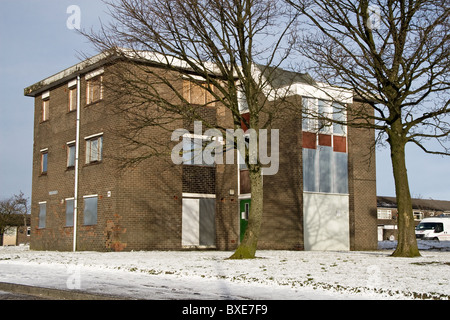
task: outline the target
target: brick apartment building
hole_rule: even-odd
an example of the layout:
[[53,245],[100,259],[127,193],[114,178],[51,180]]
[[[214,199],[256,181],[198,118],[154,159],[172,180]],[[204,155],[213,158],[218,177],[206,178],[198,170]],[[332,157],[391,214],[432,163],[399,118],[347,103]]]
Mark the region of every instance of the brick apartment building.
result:
[[[109,91],[103,83],[111,79],[117,61],[112,57],[100,54],[25,88],[25,95],[34,98],[34,133],[31,222],[31,248],[37,250],[178,250],[186,248],[214,248],[218,250],[232,250],[236,248],[245,229],[251,198],[245,166],[234,164],[194,165],[188,161],[177,165],[171,161],[170,156],[147,159],[135,167],[118,170],[122,143],[113,130],[125,123],[121,116],[110,111]],[[377,216],[374,154],[369,151],[374,141],[374,131],[334,126],[320,133],[312,131],[311,119],[287,117],[280,122],[279,169],[277,174],[264,177],[264,217],[258,249],[316,250],[369,250],[377,247]],[[324,96],[299,77],[293,87],[308,106],[329,106]],[[214,121],[224,127],[233,128],[231,112],[217,104],[203,108]],[[162,143],[171,144],[170,132],[153,127],[147,134],[160,138]],[[172,85],[185,95],[189,82],[171,71],[173,78]],[[192,132],[192,124],[177,122],[172,129],[187,128]],[[165,70],[154,61],[148,61],[148,68]],[[344,103],[361,104],[357,100],[347,94]]]

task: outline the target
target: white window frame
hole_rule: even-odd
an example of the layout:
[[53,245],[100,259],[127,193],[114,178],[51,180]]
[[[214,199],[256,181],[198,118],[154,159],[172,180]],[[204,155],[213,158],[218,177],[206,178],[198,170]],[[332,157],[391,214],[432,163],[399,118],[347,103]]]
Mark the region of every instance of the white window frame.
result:
[[42,103],[42,110],[41,108],[42,114],[42,119],[41,117],[42,122],[48,121],[49,119],[49,109],[50,99],[48,94],[45,99],[43,94]]
[[[101,162],[103,159],[103,133],[99,133],[99,134],[92,135],[84,138],[86,142],[86,164],[93,163]],[[92,148],[94,141],[97,141],[97,148],[96,152],[93,153],[93,148]]]
[[[46,174],[48,171],[48,148],[45,148],[40,150],[40,174]],[[46,158],[46,169],[44,172],[44,155]]]
[[[102,100],[103,98],[103,75],[102,75],[104,71],[103,68],[102,69],[96,70],[90,73],[85,76],[86,84],[86,104],[88,105]],[[99,98],[95,100],[94,99],[94,93],[92,90],[93,87],[92,82],[94,81],[98,81],[99,83]]]
[[378,209],[377,212],[377,218],[380,219],[388,220],[392,219],[392,210],[390,209]]
[[[39,205],[38,225],[38,229],[42,229],[46,228],[47,203],[47,201],[42,201],[38,203]],[[41,205],[45,205],[45,215],[42,217]]]
[[[76,141],[75,140],[73,141],[67,142],[67,160],[66,164],[67,168],[71,168],[75,166],[75,156],[76,158],[75,151],[75,145]],[[70,151],[72,147],[73,149],[73,164],[70,164],[71,157],[71,153]]]
[[68,90],[69,90],[68,97],[68,110],[69,112],[74,111],[77,109],[77,90],[76,81],[75,79],[75,84],[69,83]]
[[[98,201],[99,199],[98,194],[92,194],[94,195],[89,195],[83,196],[84,205],[83,214],[84,222],[83,220],[83,225],[97,225],[98,221]],[[86,223],[86,199],[93,199],[91,198],[96,198],[97,202],[97,203],[95,214],[95,223]]]
[[[302,98],[303,108],[309,110],[312,115],[302,114],[302,131],[313,132],[323,134],[342,136],[347,136],[347,126],[341,125],[342,131],[343,132],[335,133],[335,126],[339,126],[338,125],[330,121],[330,124],[323,127],[324,128],[319,128],[319,120],[314,115],[319,116],[319,103],[324,104],[324,109],[323,113],[331,120],[339,120],[346,121],[347,117],[347,113],[345,109],[345,104],[340,102],[304,96]],[[335,112],[334,107],[335,104],[339,104],[343,106],[344,109],[342,113],[338,114]],[[339,117],[335,116],[339,115]]]
[[[73,216],[74,210],[74,197],[70,197],[72,198],[67,198],[65,199],[66,207],[66,218],[65,222],[66,220],[65,226],[68,227],[73,227],[74,225],[74,220]],[[67,220],[67,203],[68,201],[72,201],[72,225],[68,225]]]

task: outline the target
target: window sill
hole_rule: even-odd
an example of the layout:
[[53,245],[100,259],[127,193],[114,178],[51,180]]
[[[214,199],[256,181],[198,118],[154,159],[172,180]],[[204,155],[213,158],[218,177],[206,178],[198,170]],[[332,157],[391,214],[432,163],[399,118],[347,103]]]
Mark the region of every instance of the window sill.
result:
[[103,163],[103,160],[99,160],[101,161],[94,161],[87,163],[86,163],[82,166],[86,167],[98,165]]
[[89,107],[93,105],[97,104],[104,101],[103,99],[99,99],[99,100],[94,101],[86,104],[85,107]]

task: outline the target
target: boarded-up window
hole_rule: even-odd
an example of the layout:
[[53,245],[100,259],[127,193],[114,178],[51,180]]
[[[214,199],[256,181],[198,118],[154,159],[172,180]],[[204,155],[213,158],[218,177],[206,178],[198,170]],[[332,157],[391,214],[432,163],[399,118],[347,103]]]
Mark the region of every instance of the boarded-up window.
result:
[[87,82],[87,104],[90,104],[98,101],[102,99],[103,98],[102,87],[102,81],[103,77],[101,75],[90,79]]
[[77,104],[77,88],[75,87],[71,87],[73,88],[69,88],[68,101],[68,112],[76,110]]
[[214,106],[214,98],[210,91],[213,88],[207,89],[208,85],[206,82],[202,83],[195,83],[188,80],[184,80],[183,85],[183,98],[191,104],[202,105]]
[[42,121],[46,121],[49,120],[49,99],[44,99],[46,100],[42,100]]

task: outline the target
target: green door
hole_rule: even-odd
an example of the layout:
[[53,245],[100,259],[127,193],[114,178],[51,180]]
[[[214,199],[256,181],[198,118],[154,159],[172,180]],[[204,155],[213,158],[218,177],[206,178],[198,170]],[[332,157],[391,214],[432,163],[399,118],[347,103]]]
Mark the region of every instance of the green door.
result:
[[249,216],[251,199],[247,199],[243,200],[240,200],[240,241],[242,241],[248,224],[248,218]]

